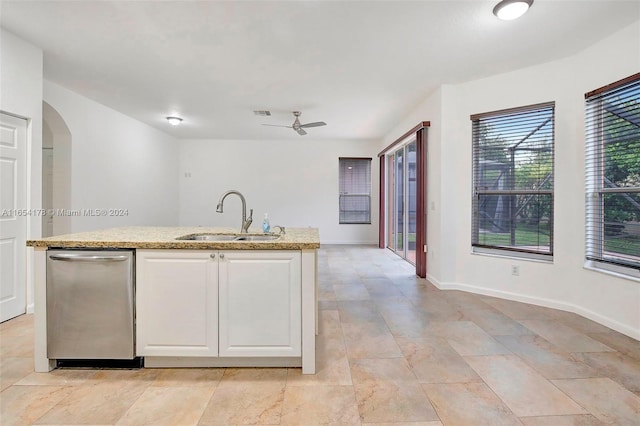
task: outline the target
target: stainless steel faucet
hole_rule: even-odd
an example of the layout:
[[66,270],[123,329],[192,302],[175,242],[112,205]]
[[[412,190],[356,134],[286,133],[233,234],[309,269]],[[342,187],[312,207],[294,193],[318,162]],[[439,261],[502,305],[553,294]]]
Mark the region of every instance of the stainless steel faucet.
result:
[[222,194],[217,205],[216,211],[219,213],[223,213],[223,204],[224,200],[228,195],[233,194],[237,195],[240,197],[242,204],[242,220],[241,233],[248,233],[248,229],[252,223],[252,219],[253,209],[250,209],[250,214],[248,218],[246,216],[246,201],[243,195],[239,191],[235,190],[229,190]]

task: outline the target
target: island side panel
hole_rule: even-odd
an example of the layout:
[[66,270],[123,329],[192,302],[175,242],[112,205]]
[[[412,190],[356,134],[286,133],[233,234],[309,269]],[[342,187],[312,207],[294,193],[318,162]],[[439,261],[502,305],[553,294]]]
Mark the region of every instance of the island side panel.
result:
[[317,250],[302,250],[302,266],[301,270],[302,280],[302,374],[315,374],[316,370],[316,338],[316,264]]
[[314,310],[315,308],[315,334],[318,335],[319,333],[319,313],[318,290],[318,259],[317,250],[314,250],[315,265],[314,268],[314,296],[315,300],[314,301],[315,305]]
[[28,250],[33,253],[34,277],[34,366],[36,372],[50,372],[55,366],[55,360],[49,360],[47,357],[47,340],[46,305],[46,259],[47,247],[36,247]]

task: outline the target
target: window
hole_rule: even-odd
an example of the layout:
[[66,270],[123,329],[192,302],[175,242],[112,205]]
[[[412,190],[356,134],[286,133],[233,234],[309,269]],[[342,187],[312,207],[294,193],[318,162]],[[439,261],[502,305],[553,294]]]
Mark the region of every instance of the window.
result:
[[596,262],[596,266],[630,273],[637,276],[640,269],[640,73],[623,80],[586,94],[586,210],[586,259]]
[[522,256],[549,259],[553,251],[554,103],[542,104],[476,115],[472,116],[473,162],[473,203],[472,244],[477,252],[496,250],[522,253]]
[[339,224],[371,224],[371,158],[339,158]]

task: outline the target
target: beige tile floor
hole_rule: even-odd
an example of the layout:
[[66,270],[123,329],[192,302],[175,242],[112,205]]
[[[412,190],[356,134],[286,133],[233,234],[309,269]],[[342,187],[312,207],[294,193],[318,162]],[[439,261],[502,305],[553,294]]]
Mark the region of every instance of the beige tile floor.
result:
[[455,291],[440,291],[425,280],[414,278],[412,267],[386,250],[361,246],[323,246],[319,253],[320,333],[317,339],[317,375],[301,375],[300,369],[154,369],[132,370],[58,370],[45,374],[33,373],[33,317],[28,314],[0,324],[0,424],[4,426],[27,424],[50,425],[194,425],[261,424],[308,425],[316,424],[475,425],[640,425],[640,342],[571,313]]

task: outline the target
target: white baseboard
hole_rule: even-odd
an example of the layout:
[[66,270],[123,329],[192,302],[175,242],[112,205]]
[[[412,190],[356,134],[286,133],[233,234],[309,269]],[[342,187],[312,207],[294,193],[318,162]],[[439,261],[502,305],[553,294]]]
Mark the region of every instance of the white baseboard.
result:
[[561,301],[499,290],[466,284],[453,282],[440,282],[428,273],[427,280],[441,290],[457,290],[494,297],[546,307],[565,311],[575,313],[635,339],[640,341],[640,329],[636,329],[613,319],[578,305]]
[[35,307],[34,303],[31,303],[26,306],[26,313],[29,314],[33,314],[35,311]]

